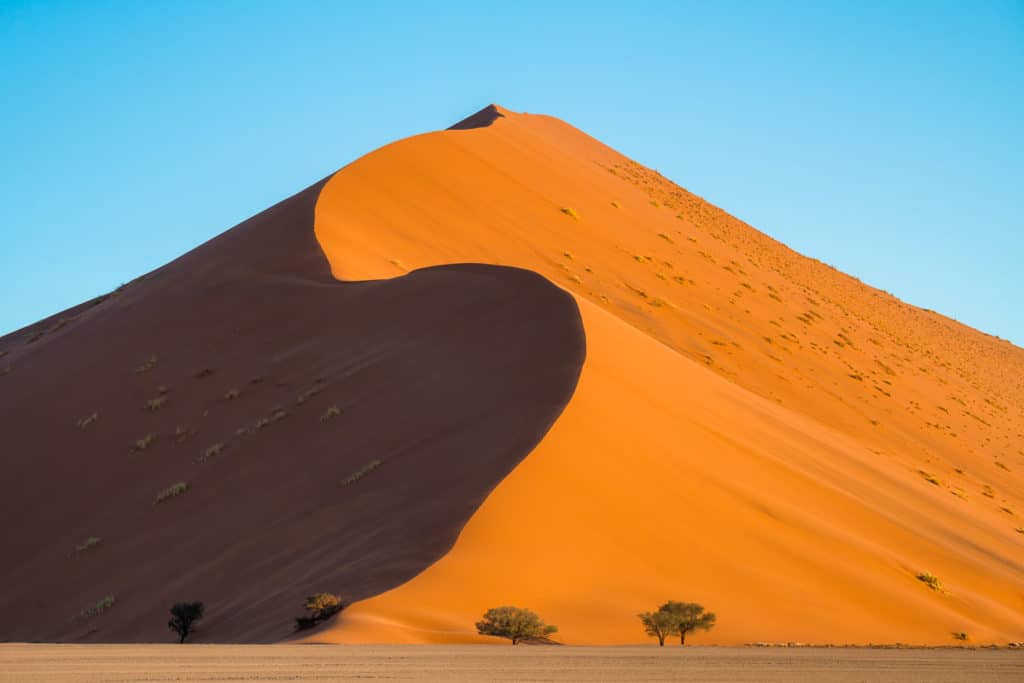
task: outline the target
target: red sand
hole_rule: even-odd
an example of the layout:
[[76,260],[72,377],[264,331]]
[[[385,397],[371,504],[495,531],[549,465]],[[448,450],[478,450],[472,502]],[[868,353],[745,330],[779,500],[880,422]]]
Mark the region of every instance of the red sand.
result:
[[[210,612],[199,638],[215,642],[285,639],[305,593],[326,589],[360,601],[311,637],[326,642],[471,642],[474,622],[487,607],[510,603],[536,608],[569,643],[645,643],[635,615],[668,599],[698,600],[719,614],[719,627],[692,641],[723,644],[755,641],[952,643],[952,632],[967,632],[973,643],[1024,640],[1024,349],[907,304],[785,247],[559,120],[491,107],[452,127],[387,145],[105,300],[88,303],[0,340],[0,426],[6,436],[2,518],[19,520],[4,532],[0,636],[7,639],[153,640],[167,638],[165,609],[172,600],[204,599]],[[154,506],[155,492],[180,479],[189,482],[186,494]],[[115,607],[96,617],[74,617],[109,593]],[[385,463],[349,487],[339,482],[378,457]],[[164,385],[169,401],[152,414],[143,408]],[[104,538],[98,547],[70,556],[88,535]],[[129,446],[149,432],[154,444],[133,456]],[[255,424],[281,407],[288,416],[257,430]],[[928,570],[944,588],[935,592],[915,577]],[[195,460],[217,442],[225,450],[204,463]],[[95,411],[100,419],[82,429],[74,423]],[[160,356],[149,370],[132,373],[153,354]],[[332,404],[345,412],[321,422]]]

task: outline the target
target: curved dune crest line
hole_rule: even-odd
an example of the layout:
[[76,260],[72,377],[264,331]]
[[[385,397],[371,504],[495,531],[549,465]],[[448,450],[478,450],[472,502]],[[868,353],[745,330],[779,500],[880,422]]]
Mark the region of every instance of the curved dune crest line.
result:
[[[914,308],[785,247],[555,118],[505,112],[486,126],[417,136],[386,146],[343,169],[326,185],[317,205],[316,234],[338,278],[384,278],[428,265],[473,261],[529,268],[564,286],[580,302],[589,352],[577,390],[562,416],[533,453],[494,490],[442,560],[402,586],[353,606],[314,640],[330,642],[475,642],[473,623],[487,607],[512,603],[531,607],[560,627],[560,639],[574,643],[643,642],[635,614],[670,598],[700,601],[719,614],[719,627],[697,640],[722,644],[758,641],[951,643],[953,632],[967,632],[973,643],[1017,641],[1024,630],[1024,537],[1016,531],[1024,505],[1023,399],[1015,380],[1024,374],[1024,350],[932,313]],[[945,589],[936,592],[915,577],[925,570],[939,576]]]
[[[110,296],[0,339],[12,369],[0,382],[0,424],[4,434],[1,517],[6,521],[0,563],[0,640],[164,641],[168,607],[177,600],[204,600],[207,612],[196,641],[264,642],[288,639],[307,594],[331,590],[350,600],[376,595],[417,575],[450,548],[458,532],[495,485],[538,443],[572,395],[586,351],[580,318],[573,298],[533,272],[501,266],[466,264],[426,268],[393,279],[347,283],[335,281],[313,233],[314,206],[324,183],[317,183]],[[158,494],[179,482],[178,494],[157,502]]]

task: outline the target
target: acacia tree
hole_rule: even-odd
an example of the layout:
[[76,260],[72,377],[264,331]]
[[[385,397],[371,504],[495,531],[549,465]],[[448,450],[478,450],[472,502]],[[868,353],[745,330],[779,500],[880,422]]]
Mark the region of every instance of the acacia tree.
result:
[[663,646],[667,636],[672,635],[678,632],[676,623],[674,617],[670,613],[659,610],[654,612],[645,612],[637,615],[644,627],[645,633],[658,638],[659,646]]
[[172,617],[168,622],[168,627],[179,635],[179,644],[183,644],[185,640],[194,629],[194,623],[203,617],[204,605],[202,602],[184,602],[175,604],[169,609]]
[[686,633],[697,630],[710,630],[716,624],[716,615],[711,612],[705,613],[704,608],[701,604],[670,601],[663,604],[658,611],[669,615],[675,628],[681,639],[681,645],[685,645]]
[[545,624],[537,614],[528,609],[511,606],[503,606],[489,609],[483,616],[482,620],[476,623],[477,632],[482,635],[495,636],[510,639],[513,645],[524,639],[540,638],[554,633],[558,630],[556,626]]

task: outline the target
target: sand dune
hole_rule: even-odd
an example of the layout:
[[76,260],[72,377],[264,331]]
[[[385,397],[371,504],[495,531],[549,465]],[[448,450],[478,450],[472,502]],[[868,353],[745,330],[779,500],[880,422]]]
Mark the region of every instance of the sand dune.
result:
[[[307,594],[332,590],[351,600],[376,594],[410,579],[442,555],[488,492],[537,444],[574,390],[586,346],[573,299],[534,273],[505,267],[466,265],[426,269],[388,281],[345,284],[333,280],[313,235],[313,211],[319,183],[103,300],[0,340],[12,370],[0,379],[0,431],[4,436],[0,518],[5,519],[0,566],[0,638],[11,640],[167,641],[167,608],[177,600],[204,600],[208,614],[197,640],[263,642],[288,638]],[[180,481],[186,491],[156,505],[156,495]],[[114,603],[96,616],[87,613],[109,595]],[[76,551],[94,536],[99,544]]]
[[[672,597],[700,601],[718,611],[721,625],[702,642],[733,643],[756,641],[946,643],[959,630],[982,642],[1015,639],[1024,631],[1024,539],[1021,533],[1024,352],[1007,343],[906,304],[784,247],[558,120],[491,108],[456,130],[422,135],[389,145],[344,168],[326,185],[317,206],[316,233],[338,278],[383,278],[430,264],[475,261],[529,267],[569,290],[581,304],[589,351],[579,388],[564,415],[534,453],[506,479],[464,529],[453,551],[409,584],[352,607],[322,640],[352,642],[473,642],[472,621],[488,606],[510,602],[533,607],[559,626],[566,643],[617,643],[643,640],[634,615]],[[933,591],[914,577],[925,570],[940,577],[946,592]]]
[[[950,643],[954,632],[967,632],[973,644],[1024,638],[1024,349],[903,302],[791,250],[556,118],[515,113],[493,105],[451,127],[389,144],[129,286],[0,339],[0,427],[5,435],[0,516],[19,521],[4,529],[0,639],[163,641],[166,607],[176,599],[203,599],[209,611],[198,640],[229,642],[286,640],[304,594],[326,589],[358,602],[309,638],[321,642],[478,642],[472,624],[487,607],[510,602],[532,607],[558,626],[564,643],[644,642],[635,614],[670,598],[700,601],[719,614],[719,627],[693,641],[732,644],[753,641]],[[185,493],[155,505],[156,493],[180,480]],[[925,570],[940,577],[941,592],[915,578]],[[86,612],[108,594],[117,600],[98,616]],[[91,535],[103,541],[76,552]]]

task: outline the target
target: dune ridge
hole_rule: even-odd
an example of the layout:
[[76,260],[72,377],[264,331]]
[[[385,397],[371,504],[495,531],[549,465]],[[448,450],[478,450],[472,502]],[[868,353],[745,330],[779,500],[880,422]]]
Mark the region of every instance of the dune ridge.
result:
[[[671,597],[701,601],[719,613],[720,625],[700,642],[735,643],[754,641],[951,643],[953,632],[967,632],[972,643],[1019,640],[1024,629],[1024,535],[1019,530],[1024,500],[1024,350],[932,312],[919,309],[800,255],[556,118],[503,111],[486,126],[421,135],[385,146],[339,171],[325,187],[316,207],[316,234],[337,278],[384,278],[431,264],[469,261],[513,265],[541,273],[577,297],[590,349],[577,392],[559,421],[534,452],[505,479],[468,523],[451,552],[414,580],[355,606],[316,640],[332,642],[473,642],[472,622],[489,606],[518,602],[540,611],[570,643],[642,642],[635,614]],[[934,591],[916,577],[927,570],[942,579],[943,591]]]
[[0,339],[7,374],[0,378],[0,430],[3,434],[0,516],[5,521],[0,552],[0,639],[24,641],[167,642],[167,608],[176,601],[203,600],[207,615],[193,639],[199,642],[276,642],[290,637],[306,595],[327,590],[352,601],[380,593],[417,575],[450,548],[462,526],[491,489],[538,443],[573,393],[586,347],[573,299],[533,272],[474,263],[426,268],[392,280],[338,283],[312,233],[319,182],[116,292]]

